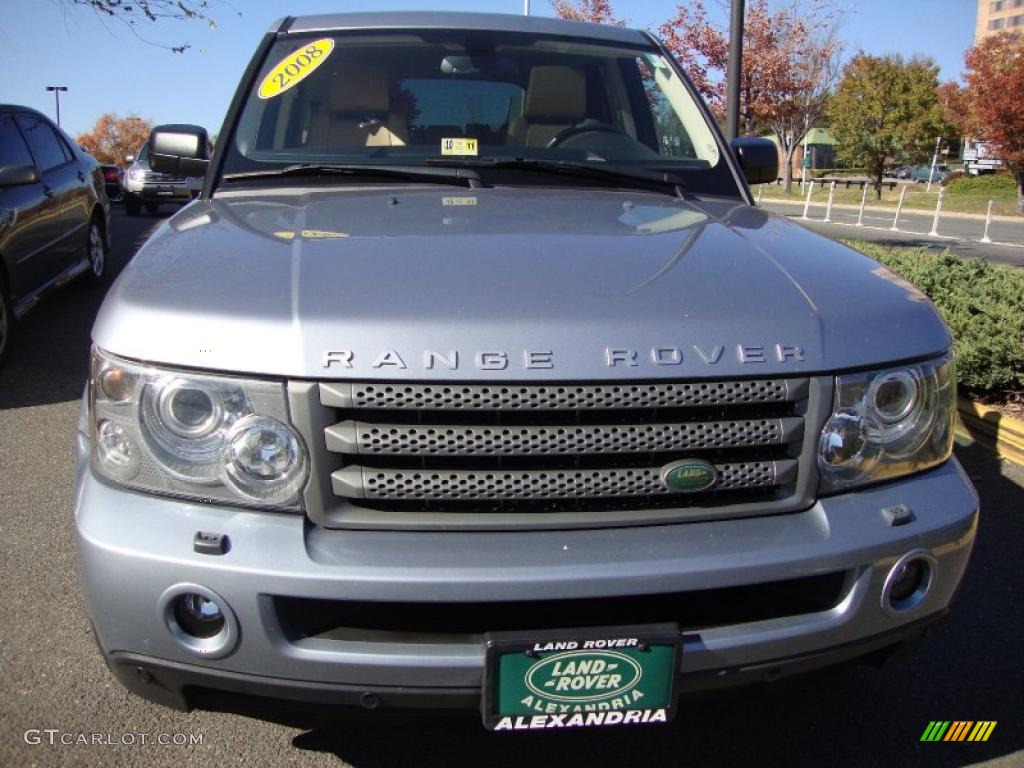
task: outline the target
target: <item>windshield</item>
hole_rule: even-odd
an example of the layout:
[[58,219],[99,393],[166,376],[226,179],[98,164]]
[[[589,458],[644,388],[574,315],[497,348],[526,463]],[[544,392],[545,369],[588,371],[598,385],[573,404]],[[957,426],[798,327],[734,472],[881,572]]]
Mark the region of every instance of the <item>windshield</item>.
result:
[[427,166],[431,164],[476,165],[525,160],[641,172],[671,172],[690,190],[734,194],[738,191],[704,116],[677,74],[657,50],[516,33],[434,30],[412,33],[324,34],[279,39],[272,46],[246,102],[226,154],[223,173],[226,178],[306,164]]

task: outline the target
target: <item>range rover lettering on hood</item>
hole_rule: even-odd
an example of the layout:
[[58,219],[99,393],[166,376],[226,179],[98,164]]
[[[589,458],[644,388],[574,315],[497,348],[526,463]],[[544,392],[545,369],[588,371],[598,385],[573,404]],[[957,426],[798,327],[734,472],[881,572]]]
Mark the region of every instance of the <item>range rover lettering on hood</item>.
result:
[[[408,369],[410,364],[422,366],[424,370],[445,369],[454,371],[463,366],[484,370],[503,371],[515,366],[524,369],[554,369],[557,361],[553,350],[527,349],[513,351],[492,349],[466,353],[459,350],[425,350],[421,353],[400,352],[396,349],[383,349],[374,357],[360,357],[351,349],[323,350],[321,363],[324,368]],[[710,366],[718,364],[727,352],[724,345],[705,346],[692,344],[684,347],[679,345],[656,346],[642,349],[609,346],[604,348],[602,358],[606,367],[672,366],[680,365],[687,359]],[[777,343],[773,345],[739,343],[734,346],[735,360],[741,364],[802,362],[806,359],[801,345]]]

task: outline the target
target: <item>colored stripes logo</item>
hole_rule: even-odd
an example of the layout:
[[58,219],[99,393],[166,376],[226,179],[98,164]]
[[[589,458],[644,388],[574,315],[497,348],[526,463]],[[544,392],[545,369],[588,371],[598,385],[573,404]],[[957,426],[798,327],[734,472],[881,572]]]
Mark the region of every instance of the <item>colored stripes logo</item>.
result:
[[998,721],[930,721],[921,737],[920,741],[987,741]]

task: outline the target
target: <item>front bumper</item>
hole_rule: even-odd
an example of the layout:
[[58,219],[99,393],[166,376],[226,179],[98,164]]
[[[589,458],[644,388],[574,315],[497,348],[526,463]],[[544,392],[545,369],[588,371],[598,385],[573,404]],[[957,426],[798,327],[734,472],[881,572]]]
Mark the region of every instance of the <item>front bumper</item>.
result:
[[[297,637],[282,629],[274,609],[274,597],[431,604],[492,603],[527,600],[563,600],[616,597],[731,587],[842,571],[846,576],[840,599],[833,607],[812,613],[684,631],[681,689],[748,681],[831,664],[897,643],[945,613],[964,572],[976,532],[978,498],[955,459],[924,474],[820,501],[804,512],[759,518],[621,529],[505,532],[425,532],[329,530],[313,526],[302,516],[249,511],[138,494],[108,485],[91,473],[84,436],[79,435],[75,523],[86,604],[107,663],[123,683],[143,696],[179,708],[208,707],[210,691],[242,699],[268,697],[325,705],[477,707],[485,652],[479,635],[421,639],[384,633]],[[237,620],[238,642],[223,658],[200,658],[174,638],[157,603],[170,586],[198,583],[224,600]],[[926,550],[936,562],[931,587],[920,603],[896,616],[882,609],[881,593],[886,576],[895,562],[909,550]],[[232,545],[225,555],[196,554],[192,543],[197,530],[227,534]],[[881,510],[901,504],[913,510],[913,522],[893,527]],[[624,623],[609,615],[606,624]]]

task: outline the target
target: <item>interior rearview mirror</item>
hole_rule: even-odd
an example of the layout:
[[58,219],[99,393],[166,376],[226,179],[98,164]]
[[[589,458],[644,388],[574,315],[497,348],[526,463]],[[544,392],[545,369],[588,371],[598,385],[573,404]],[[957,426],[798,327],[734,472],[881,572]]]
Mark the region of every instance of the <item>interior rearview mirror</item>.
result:
[[733,140],[730,145],[738,160],[748,184],[759,184],[775,181],[778,175],[778,152],[775,144],[771,140],[755,137],[741,137]]
[[0,167],[0,187],[5,187],[29,184],[39,182],[41,177],[40,172],[38,167],[34,165],[6,165]]
[[441,60],[440,71],[445,74],[464,75],[477,75],[484,74],[492,76],[513,76],[516,72],[516,66],[513,60],[492,55],[479,53],[472,55],[447,55]]
[[209,163],[208,147],[209,143],[206,130],[200,126],[180,124],[170,124],[155,127],[151,132],[149,142],[151,168],[158,172],[189,176],[204,176]]

